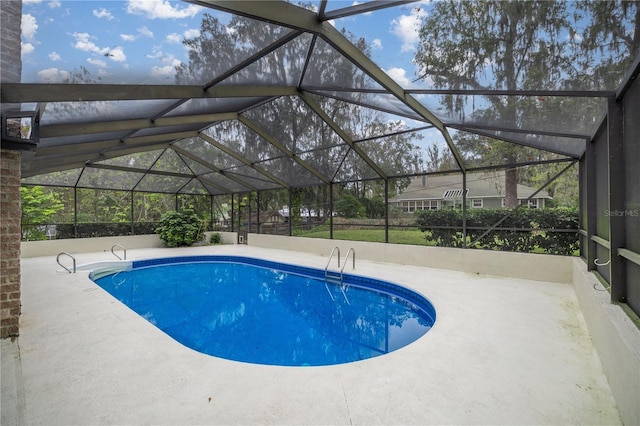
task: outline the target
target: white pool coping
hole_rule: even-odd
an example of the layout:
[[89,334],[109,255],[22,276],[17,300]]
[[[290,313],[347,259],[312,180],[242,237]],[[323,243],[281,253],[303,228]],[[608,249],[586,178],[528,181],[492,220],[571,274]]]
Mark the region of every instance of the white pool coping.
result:
[[[358,260],[355,273],[388,280],[409,287],[426,296],[435,306],[438,320],[430,332],[414,343],[391,354],[355,363],[324,367],[282,367],[247,364],[215,358],[184,347],[127,308],[89,280],[87,270],[73,274],[59,273],[54,256],[22,259],[22,309],[19,352],[24,405],[23,421],[28,425],[145,424],[546,424],[622,424],[571,285],[474,274],[414,266]],[[227,245],[174,249],[129,249],[127,260],[195,254],[228,254],[250,256],[324,269],[328,256],[243,246]],[[80,264],[110,260],[105,252],[76,255]],[[3,385],[3,426],[10,414]],[[16,346],[3,342],[3,379],[5,374],[5,355]]]

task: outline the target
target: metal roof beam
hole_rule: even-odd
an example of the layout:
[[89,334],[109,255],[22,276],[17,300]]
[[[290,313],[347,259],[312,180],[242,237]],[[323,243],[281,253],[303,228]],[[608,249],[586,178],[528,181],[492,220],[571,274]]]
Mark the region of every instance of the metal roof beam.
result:
[[261,50],[255,53],[249,57],[220,75],[203,86],[204,90],[207,90],[221,82],[267,55],[292,40],[299,36],[302,32],[298,30],[293,30],[286,34],[282,37]]
[[305,103],[331,128],[335,132],[359,155],[366,164],[370,167],[383,179],[387,179],[387,175],[359,146],[355,144],[350,136],[333,120],[309,94],[303,92],[299,95]]
[[[540,150],[557,154],[571,157],[575,159],[579,159],[584,151],[578,153],[574,151],[569,151],[551,147],[545,147],[529,142],[517,140],[511,138],[505,137],[499,137],[489,132],[476,129],[465,129],[466,132],[483,136],[502,141],[525,147],[528,147]],[[586,143],[585,148],[586,150]]]
[[[221,193],[226,194],[234,193],[227,188],[226,188],[214,182],[209,179],[202,176],[196,176],[195,179],[199,181],[206,188],[205,184],[213,187],[217,189],[218,189]],[[208,191],[210,195],[219,195],[217,194],[212,194],[211,191]]]
[[196,131],[139,137],[123,139],[112,139],[82,143],[68,144],[38,148],[35,159],[57,155],[65,155],[70,158],[76,155],[85,155],[93,153],[97,153],[103,156],[106,152],[115,151],[124,148],[134,148],[140,146],[154,146],[163,145],[167,146],[172,142],[190,137],[195,137],[198,135]]
[[454,144],[448,131],[442,121],[413,97],[405,92],[403,88],[379,67],[359,49],[355,46],[341,33],[331,25],[324,25],[321,36],[331,45],[349,59],[383,87],[407,106],[433,125],[440,130],[448,145],[460,169],[464,171],[465,167],[463,159],[460,153]]
[[397,0],[395,1],[372,1],[354,5],[355,6],[346,7],[322,14],[319,14],[319,20],[326,21],[351,16],[353,15],[371,12],[378,10],[416,2],[418,0]]
[[89,161],[84,166],[88,168],[93,168],[107,170],[119,171],[146,174],[175,177],[186,178],[194,178],[195,175],[176,172],[157,170],[137,168],[98,163]]
[[[315,94],[323,97],[337,100],[355,105],[358,105],[370,109],[379,111],[400,117],[405,117],[411,119],[411,120],[429,122],[421,117],[417,117],[413,115],[408,114],[405,112],[382,107],[383,106],[369,104],[365,101],[359,101],[339,96],[321,91],[303,89],[305,92]],[[389,94],[385,90],[380,92],[384,94]],[[430,125],[434,128],[436,126]]]
[[[606,98],[615,94],[615,91],[597,90],[517,90],[479,89],[404,89],[405,93],[409,94],[434,95],[451,95],[474,96],[501,96],[544,97],[565,97]],[[345,92],[349,93],[353,92],[377,94],[381,94],[388,93],[388,90],[362,87],[354,88],[311,86],[305,86],[304,89],[308,91],[322,91]]]
[[[100,153],[93,150],[89,152],[77,153],[69,154],[69,152],[57,155],[37,156],[33,159],[31,168],[23,173],[23,177],[27,177],[55,171],[62,171],[82,167],[91,162],[100,161],[125,155],[156,150],[169,147],[169,142],[145,145],[131,146],[122,146],[122,148]],[[32,172],[37,170],[37,174]]]
[[261,167],[254,164],[249,160],[239,153],[225,146],[206,134],[201,131],[198,136],[205,141],[216,147],[247,166],[255,170],[259,173],[266,177],[270,180],[287,189],[291,188],[289,184],[275,176]]
[[[210,169],[214,172],[218,173],[224,177],[231,180],[244,187],[252,191],[257,191],[257,188],[239,179],[231,174],[227,173],[223,170],[204,160],[197,155],[193,154],[188,151],[174,145],[170,147],[175,151],[181,155],[186,157]],[[228,190],[223,191],[227,193],[233,192]]]
[[169,126],[189,124],[210,124],[216,122],[235,119],[239,116],[234,112],[220,113],[167,117],[159,118],[155,120],[145,119],[123,120],[72,124],[40,126],[40,139],[97,133],[130,130],[139,130]]
[[330,184],[331,180],[325,176],[306,162],[296,155],[285,146],[252,121],[240,115],[239,121],[241,122],[274,146],[288,157],[293,160],[319,179],[326,184]]
[[210,8],[219,10],[257,20],[271,23],[291,28],[312,32],[318,32],[321,25],[315,12],[303,8],[283,1],[245,1],[229,0],[225,1],[213,0],[186,0],[187,2]]
[[547,131],[536,129],[537,130],[529,129],[519,129],[506,127],[486,125],[471,123],[466,124],[447,124],[448,127],[464,131],[473,132],[476,130],[497,131],[521,134],[541,135],[548,136],[568,138],[579,139],[587,139],[591,137],[586,134],[562,132]]
[[594,90],[591,91],[587,90],[505,90],[483,89],[407,89],[405,93],[414,94],[454,95],[473,96],[512,96],[535,97],[583,97],[587,98],[596,97],[607,97],[616,93],[612,91]]
[[19,83],[6,83],[2,82],[1,103],[61,102],[108,101],[170,99],[213,98],[227,98],[250,97],[254,98],[295,95],[297,90],[294,86],[263,85],[248,85],[214,86],[205,91],[200,85],[139,85],[117,84],[65,84]]

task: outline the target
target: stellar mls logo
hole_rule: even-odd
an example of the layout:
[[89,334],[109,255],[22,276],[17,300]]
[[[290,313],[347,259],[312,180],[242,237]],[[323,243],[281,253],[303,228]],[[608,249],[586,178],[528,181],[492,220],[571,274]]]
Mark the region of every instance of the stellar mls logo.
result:
[[635,209],[637,210],[605,210],[604,212],[605,216],[610,217],[639,217],[640,215],[640,210]]

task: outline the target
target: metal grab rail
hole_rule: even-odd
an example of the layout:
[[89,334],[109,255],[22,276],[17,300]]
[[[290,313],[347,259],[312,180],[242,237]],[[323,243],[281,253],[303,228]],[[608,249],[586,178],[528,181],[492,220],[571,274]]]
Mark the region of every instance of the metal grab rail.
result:
[[[66,252],[62,252],[57,255],[57,256],[56,260],[59,265],[68,272],[71,273],[75,273],[76,271],[76,259],[70,254]],[[73,263],[73,270],[70,269],[63,265],[60,261],[60,255],[64,255],[68,256],[72,259]]]
[[[126,248],[123,246],[119,244],[114,244],[111,248],[111,252],[114,256],[120,260],[126,260]],[[114,250],[117,246],[118,247],[122,249],[124,254],[123,253],[123,258],[122,258],[115,253]]]
[[350,252],[352,255],[353,265],[353,269],[355,269],[355,250],[352,248],[350,248],[345,257],[344,263],[342,267],[339,272],[339,275],[335,274],[330,274],[328,269],[334,254],[337,250],[338,267],[340,268],[340,250],[337,246],[332,249],[329,259],[325,268],[325,287],[331,298],[335,303],[335,299],[328,286],[328,282],[330,281],[335,284],[340,285],[340,289],[346,302],[350,305],[350,302],[346,294],[344,289],[343,278],[343,272],[347,262]]
[[343,272],[348,260],[350,252],[351,254],[352,252],[352,263],[353,261],[352,269],[355,269],[355,250],[352,248],[350,248],[347,253],[344,260],[344,263],[341,269],[341,280],[342,278]]
[[331,299],[335,302],[335,299],[328,287],[328,282],[330,279],[334,281],[341,277],[330,275],[328,269],[334,254],[337,249],[338,268],[340,265],[340,250],[338,246],[334,246],[330,254],[329,259],[325,268],[325,287]]
[[328,269],[331,261],[333,257],[335,251],[337,250],[337,254],[338,266],[339,269],[340,265],[340,251],[339,247],[335,246],[334,246],[330,254],[330,255],[329,259],[325,268],[325,276],[326,274]]

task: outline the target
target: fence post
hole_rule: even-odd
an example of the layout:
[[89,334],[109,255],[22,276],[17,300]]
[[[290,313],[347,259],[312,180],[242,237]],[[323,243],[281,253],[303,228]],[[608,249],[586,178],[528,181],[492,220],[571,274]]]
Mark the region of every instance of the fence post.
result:
[[467,175],[466,170],[463,169],[462,172],[463,181],[462,202],[462,220],[463,242],[463,248],[467,248],[467,202],[466,204],[467,198]]
[[617,100],[615,96],[608,98],[608,133],[607,137],[609,191],[609,215],[608,220],[610,248],[609,252],[610,258],[609,266],[610,270],[611,302],[615,304],[626,301],[627,289],[625,259],[618,255],[618,249],[625,247],[625,216],[616,214],[625,211],[625,176],[623,142],[623,121],[622,102]]
[[77,233],[78,219],[78,212],[77,191],[77,186],[74,186],[74,238],[78,237]]
[[333,232],[333,213],[334,207],[333,203],[334,199],[333,188],[333,184],[332,181],[329,185],[329,206],[330,228],[330,239],[334,239]]
[[384,187],[385,207],[385,243],[389,243],[389,179],[385,177],[384,182]]

